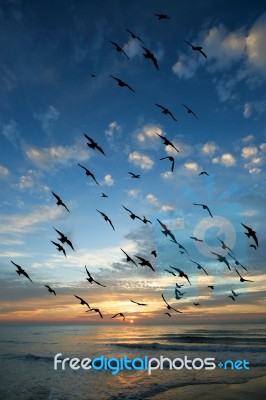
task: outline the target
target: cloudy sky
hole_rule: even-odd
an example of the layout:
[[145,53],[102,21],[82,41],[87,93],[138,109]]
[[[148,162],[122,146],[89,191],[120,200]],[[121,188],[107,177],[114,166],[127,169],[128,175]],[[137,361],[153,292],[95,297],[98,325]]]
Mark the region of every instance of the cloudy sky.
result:
[[[172,315],[171,322],[224,321],[262,321],[265,280],[265,170],[266,134],[265,123],[266,101],[266,9],[263,1],[191,1],[183,2],[154,0],[126,2],[120,0],[27,2],[16,0],[2,0],[0,7],[1,53],[0,72],[0,202],[1,321],[99,321],[99,315],[86,313],[73,294],[84,298],[93,307],[101,308],[105,322],[118,323],[109,316],[122,311],[128,320],[137,323],[170,321],[160,294],[184,314]],[[65,245],[67,259],[50,241],[58,242],[58,236],[53,227],[67,235],[76,251]],[[241,283],[235,269],[235,260],[223,250],[217,236],[231,248],[235,257],[247,270],[237,267],[242,276],[255,282]],[[183,252],[162,233],[157,219],[165,223],[189,254]],[[156,271],[127,262],[121,247],[138,263],[137,255],[150,261]],[[255,241],[247,238],[241,222],[256,230],[260,248],[249,247]],[[95,140],[103,149],[107,157],[89,148],[84,133]],[[191,287],[185,279],[169,274],[170,266],[182,269],[190,277]],[[34,283],[16,273],[11,260],[24,267]],[[159,70],[144,56],[142,46],[150,50],[158,60]],[[146,225],[138,219],[132,220],[122,205],[152,222]],[[108,287],[104,288],[86,281],[85,265],[96,280]],[[184,299],[175,300],[175,282],[183,285]],[[231,271],[210,252],[226,255]],[[57,205],[51,191],[59,195],[71,211]],[[162,112],[154,103],[162,105],[170,110],[177,121]],[[165,145],[157,133],[167,137],[179,151]],[[95,175],[98,185],[77,164],[87,167]],[[96,210],[108,215],[113,223],[115,232]],[[121,79],[133,88],[120,87],[110,75]],[[202,47],[206,58],[183,41]],[[207,204],[213,215],[212,219],[207,211],[193,203]],[[134,305],[129,299],[149,304],[145,308]],[[174,156],[175,168],[172,174],[170,160],[161,158]],[[231,289],[240,294],[234,303],[230,297]],[[43,285],[49,285],[58,293],[55,298]],[[200,263],[209,275],[198,269],[190,260]],[[126,54],[117,51],[110,41],[119,44]],[[157,19],[156,13],[167,14],[171,19]],[[127,172],[140,173],[140,179],[132,179]],[[135,33],[142,41],[131,37],[127,29]],[[197,117],[187,111],[184,104],[193,110]],[[190,236],[198,237],[204,242],[195,242]],[[157,249],[156,259],[150,252]],[[199,175],[201,171],[207,171],[209,175]]]

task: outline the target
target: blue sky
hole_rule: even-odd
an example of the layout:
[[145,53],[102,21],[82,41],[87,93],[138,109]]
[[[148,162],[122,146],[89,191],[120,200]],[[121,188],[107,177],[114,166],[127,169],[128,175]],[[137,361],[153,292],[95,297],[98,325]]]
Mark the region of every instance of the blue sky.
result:
[[[95,307],[99,307],[107,317],[121,311],[135,322],[161,320],[166,310],[161,299],[161,292],[184,313],[181,318],[184,322],[202,320],[218,321],[251,319],[262,320],[265,284],[264,216],[265,202],[266,20],[266,10],[262,1],[209,2],[137,1],[129,3],[121,1],[34,2],[2,1],[0,7],[1,52],[0,75],[0,243],[2,310],[2,320],[19,320],[50,321],[56,317],[68,321],[98,320],[98,316],[85,313],[72,295],[80,295]],[[163,270],[171,265],[183,269],[192,278],[192,288],[185,284],[186,299],[174,300],[174,282],[185,283],[182,278],[175,278]],[[221,249],[217,235],[233,248],[236,258],[249,269],[240,273],[255,283],[240,283],[234,269],[234,261]],[[51,243],[57,236],[53,227],[68,235],[76,249],[75,253],[66,247],[67,259]],[[126,263],[121,247],[132,256],[136,254],[150,259],[157,272]],[[157,218],[169,226],[176,238],[189,252],[189,256],[179,253],[178,247],[162,234]],[[256,250],[250,247],[241,222],[257,231],[260,247]],[[84,133],[93,138],[105,151],[107,157],[88,148]],[[132,221],[122,205],[152,221],[152,225],[145,225],[139,220]],[[86,282],[85,264],[94,277],[108,286],[106,290]],[[33,285],[24,277],[18,277],[10,260],[24,267],[33,280]],[[227,256],[232,268],[231,272],[211,255],[212,250]],[[158,60],[159,71],[143,55],[142,45],[152,51]],[[164,145],[155,132],[167,137],[179,149],[179,153]],[[70,213],[57,205],[51,191],[57,193],[70,209]],[[190,258],[199,262],[210,272],[205,276],[190,262]],[[94,173],[99,186],[86,176],[78,162]],[[202,46],[207,58],[190,48],[184,41]],[[110,74],[128,83],[136,92],[117,85]],[[168,107],[178,121],[162,113],[155,103]],[[149,307],[140,310],[130,303],[130,299],[149,303]],[[115,227],[115,232],[95,210],[107,213]],[[236,305],[228,297],[232,289],[242,292]],[[209,217],[207,212],[193,203],[207,203],[215,217]],[[167,156],[175,156],[175,171],[171,173],[169,160],[159,160]],[[56,290],[58,297],[52,299],[43,284],[48,284]],[[196,233],[204,238],[204,244],[197,244],[189,237]],[[109,40],[118,43],[129,57],[117,52]],[[158,20],[154,13],[169,14],[170,20]],[[126,29],[132,30],[143,42],[131,38]],[[141,174],[141,179],[130,179],[129,171]],[[188,114],[182,104],[191,108],[198,117]],[[159,256],[155,259],[150,253],[155,247]],[[201,302],[201,308],[194,308],[193,301]],[[215,284],[214,293],[205,287]],[[210,176],[199,176],[204,169]],[[109,198],[100,197],[103,191]]]

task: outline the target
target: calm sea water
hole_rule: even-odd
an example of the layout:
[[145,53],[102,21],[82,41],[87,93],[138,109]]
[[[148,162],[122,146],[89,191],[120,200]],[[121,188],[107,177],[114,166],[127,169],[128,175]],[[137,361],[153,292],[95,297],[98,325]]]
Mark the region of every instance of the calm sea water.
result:
[[[78,325],[1,326],[1,339],[0,399],[16,400],[81,400],[150,399],[158,393],[162,394],[172,388],[200,383],[229,383],[244,382],[251,378],[266,375],[266,363],[265,354],[266,334],[266,324],[238,325],[189,325],[137,326],[122,323],[114,325]],[[211,371],[202,370],[170,370],[166,362],[164,370],[154,370],[150,376],[146,370],[136,371],[123,370],[113,376],[112,370],[73,370],[67,366],[65,370],[54,370],[54,356],[58,353],[62,353],[63,357],[92,358],[103,356],[119,358],[126,356],[130,359],[163,356],[171,359],[189,357],[190,359],[199,358],[214,357],[216,364],[229,360],[248,360],[250,370],[236,370],[217,368]]]

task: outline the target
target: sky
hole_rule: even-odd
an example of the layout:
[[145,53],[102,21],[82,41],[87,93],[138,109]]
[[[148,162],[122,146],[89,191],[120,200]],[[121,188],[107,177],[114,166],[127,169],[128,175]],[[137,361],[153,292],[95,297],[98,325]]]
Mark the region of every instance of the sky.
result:
[[[1,0],[0,5],[0,191],[0,248],[1,322],[123,323],[110,317],[117,313],[123,312],[128,323],[262,322],[265,309],[265,208],[266,96],[266,10],[264,1],[158,1],[53,1],[40,2],[12,0]],[[65,243],[66,258],[50,241],[58,242],[58,235],[54,228],[67,235],[74,247],[75,252]],[[155,270],[128,262],[121,248],[138,263],[136,255],[150,261]],[[177,244],[164,235],[158,220],[167,225],[176,239],[187,251],[182,254]],[[104,316],[103,320],[94,312],[87,313],[74,294],[88,301],[91,308],[99,308]],[[255,241],[247,236],[241,222],[255,230],[259,241],[259,248],[249,247]],[[88,147],[84,133],[99,144],[106,156]],[[184,277],[170,275],[171,267],[179,268],[189,276],[191,286]],[[33,282],[22,275],[18,276],[11,260],[25,269]],[[145,56],[142,46],[151,51],[157,59],[159,69]],[[217,235],[233,252],[234,256],[247,270],[242,267],[223,249]],[[145,217],[152,222],[145,224],[139,219],[132,219],[122,205],[141,218]],[[103,284],[106,288],[86,280],[85,264],[95,280]],[[183,313],[172,311],[169,318],[162,294],[172,306]],[[70,211],[56,204],[52,191],[59,195]],[[183,297],[177,301],[175,294],[175,283],[182,285]],[[77,164],[87,167],[95,175],[98,185]],[[164,144],[158,134],[169,139],[178,150]],[[185,42],[202,47],[207,59]],[[105,213],[113,223],[114,230],[96,210]],[[212,252],[225,256],[231,270],[222,262]],[[120,79],[131,87],[120,87],[112,76]],[[164,114],[157,104],[169,109],[176,121],[168,114]],[[214,218],[203,208],[192,203],[207,204]],[[243,277],[254,282],[240,282],[235,266]],[[209,273],[198,269],[191,260],[198,262]],[[56,292],[56,297],[43,286],[50,285]],[[117,43],[125,53],[117,51],[111,41]],[[174,156],[174,173],[169,159],[160,159]],[[170,19],[160,19],[154,14],[166,14]],[[239,296],[233,299],[228,297],[233,289]],[[135,33],[142,41],[131,37],[127,29]],[[131,178],[129,171],[140,175],[140,179]],[[129,300],[148,304],[139,307]],[[193,235],[204,242],[195,242]],[[188,113],[185,105],[196,114]],[[198,175],[205,170],[209,175]],[[158,257],[151,254],[155,249]]]

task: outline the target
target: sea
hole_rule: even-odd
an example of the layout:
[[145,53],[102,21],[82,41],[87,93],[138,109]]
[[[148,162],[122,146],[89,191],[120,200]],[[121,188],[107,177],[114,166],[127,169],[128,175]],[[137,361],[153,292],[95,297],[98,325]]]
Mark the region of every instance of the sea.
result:
[[[1,362],[0,375],[0,398],[10,400],[94,400],[151,399],[156,396],[163,399],[166,392],[172,389],[191,385],[225,383],[243,383],[252,378],[266,376],[266,324],[247,324],[147,325],[137,325],[120,322],[115,324],[83,325],[68,325],[64,324],[48,325],[0,325],[0,358]],[[59,353],[58,360],[69,358],[63,365],[60,361],[55,369],[54,358]],[[85,368],[93,364],[96,368],[85,369],[81,367],[81,359]],[[76,369],[70,367],[70,360]],[[150,362],[151,370],[146,369]]]

